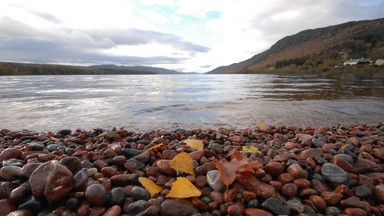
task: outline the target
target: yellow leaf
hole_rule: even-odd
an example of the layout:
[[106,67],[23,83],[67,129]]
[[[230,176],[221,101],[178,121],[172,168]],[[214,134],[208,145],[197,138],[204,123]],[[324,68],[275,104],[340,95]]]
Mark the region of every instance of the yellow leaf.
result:
[[202,141],[194,139],[188,139],[183,141],[189,146],[197,150],[199,149],[203,149],[204,147],[204,143]]
[[171,168],[177,171],[192,174],[190,175],[195,175],[194,170],[194,165],[191,157],[188,153],[184,152],[182,152],[178,154],[171,160],[170,165]]
[[172,183],[172,186],[170,191],[166,196],[166,198],[170,197],[177,198],[199,197],[201,195],[201,191],[192,184],[189,180],[184,177],[177,177],[177,179],[176,181]]
[[262,125],[260,124],[256,126],[257,128],[261,129],[266,128]]
[[239,152],[244,153],[253,153],[257,152],[261,153],[257,147],[251,146],[243,146],[241,151]]
[[162,144],[159,144],[148,149],[143,152],[143,153],[147,151],[152,151],[156,150],[165,144],[160,143]]
[[149,179],[145,177],[139,177],[139,181],[148,192],[150,193],[151,197],[152,197],[156,194],[162,191],[162,188],[157,185],[152,181]]

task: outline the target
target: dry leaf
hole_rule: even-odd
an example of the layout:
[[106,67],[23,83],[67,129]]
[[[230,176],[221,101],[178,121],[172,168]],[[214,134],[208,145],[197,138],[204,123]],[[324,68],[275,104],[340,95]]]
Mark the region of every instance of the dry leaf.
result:
[[227,161],[224,157],[220,162],[216,160],[216,166],[220,172],[221,176],[222,179],[224,184],[227,185],[227,190],[229,185],[233,183],[236,178],[237,173],[240,173],[245,171],[254,172],[255,168],[257,173],[259,168],[259,163],[256,161],[251,160],[246,156],[243,155],[239,152],[234,152],[231,157],[231,161]]
[[261,153],[257,147],[251,146],[243,146],[241,151],[239,152],[244,153],[253,153],[257,152],[261,154]]
[[202,141],[194,139],[189,139],[182,141],[184,142],[189,146],[197,150],[199,149],[203,149],[204,147],[204,143]]
[[170,191],[166,196],[166,198],[170,197],[177,198],[199,197],[201,195],[201,191],[192,184],[189,180],[184,177],[177,177],[177,179],[176,181],[172,183],[172,186]]
[[178,154],[171,160],[170,165],[171,168],[179,172],[190,173],[188,174],[195,175],[194,170],[194,165],[191,157],[188,153],[184,152],[182,152]]
[[156,194],[162,191],[162,188],[157,185],[151,180],[145,177],[139,177],[139,181],[146,190],[150,193],[151,197],[152,197]]
[[56,142],[59,142],[59,139],[57,138],[55,138],[55,136],[52,132],[48,131],[47,136],[48,134],[48,137]]
[[160,143],[162,144],[159,144],[148,149],[143,152],[143,153],[147,151],[157,151],[160,147],[164,145],[165,144]]
[[261,129],[266,128],[262,125],[260,124],[256,126],[257,128]]

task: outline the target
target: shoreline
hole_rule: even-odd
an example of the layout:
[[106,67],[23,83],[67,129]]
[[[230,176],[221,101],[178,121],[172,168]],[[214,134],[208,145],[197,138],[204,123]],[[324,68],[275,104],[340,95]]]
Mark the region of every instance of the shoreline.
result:
[[[53,132],[34,132],[26,130],[14,131],[0,128],[0,215],[44,215],[51,213],[58,215],[204,215],[321,215],[384,215],[384,122],[370,125],[340,125],[331,127],[303,128],[284,126],[260,126],[246,129],[220,128],[216,130],[211,129],[175,130],[152,130],[141,132],[129,131],[123,128],[84,130],[74,130],[64,129]],[[193,195],[178,195],[185,197],[176,199],[169,195],[179,178],[187,180],[200,193]],[[192,172],[175,170],[173,159],[181,153],[186,153],[193,163]],[[157,193],[153,192],[153,187],[144,184],[141,177],[145,177],[161,188]],[[203,145],[198,148],[185,140],[192,140]],[[234,176],[233,182],[227,180],[223,175]],[[222,166],[228,166],[234,169],[226,169]]]

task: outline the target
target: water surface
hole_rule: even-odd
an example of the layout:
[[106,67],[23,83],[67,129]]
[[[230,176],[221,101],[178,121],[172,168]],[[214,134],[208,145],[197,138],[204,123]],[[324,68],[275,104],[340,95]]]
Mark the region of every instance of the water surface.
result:
[[186,129],[230,127],[239,128],[253,127],[258,124],[269,125],[292,125],[302,127],[310,126],[317,127],[341,124],[372,124],[384,121],[384,78],[371,75],[364,76],[360,75],[294,75],[259,74],[255,75],[112,75],[44,76],[0,76],[0,127],[15,130],[26,128],[32,130],[56,130],[66,128],[74,129],[78,128],[82,129],[122,127],[132,130],[171,129],[182,128]]

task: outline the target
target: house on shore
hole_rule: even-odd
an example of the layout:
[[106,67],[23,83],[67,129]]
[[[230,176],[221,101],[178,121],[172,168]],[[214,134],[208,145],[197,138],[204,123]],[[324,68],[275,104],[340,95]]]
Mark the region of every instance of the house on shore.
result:
[[366,59],[363,58],[359,59],[352,59],[344,61],[343,65],[345,66],[348,65],[355,65],[368,64],[370,64],[368,65],[373,64],[373,60],[371,59]]
[[375,61],[375,65],[384,65],[384,59],[378,59]]

